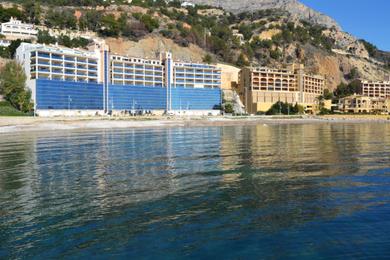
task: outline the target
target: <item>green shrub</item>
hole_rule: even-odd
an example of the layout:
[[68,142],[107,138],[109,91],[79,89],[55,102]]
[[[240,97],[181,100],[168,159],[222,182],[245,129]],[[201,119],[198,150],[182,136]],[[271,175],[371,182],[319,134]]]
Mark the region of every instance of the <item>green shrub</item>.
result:
[[31,116],[31,113],[24,113],[20,111],[15,108],[7,101],[0,101],[0,116]]

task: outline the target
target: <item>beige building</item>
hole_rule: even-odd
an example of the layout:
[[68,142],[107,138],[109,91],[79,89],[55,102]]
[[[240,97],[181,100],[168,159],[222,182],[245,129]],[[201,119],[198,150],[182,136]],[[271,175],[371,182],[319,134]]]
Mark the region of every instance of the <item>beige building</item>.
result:
[[390,98],[390,81],[361,81],[362,87],[362,94],[365,96],[369,97],[386,98]]
[[390,109],[390,98],[372,97],[361,95],[354,95],[339,99],[338,107],[339,111],[345,113],[373,113],[378,114],[389,113]]
[[274,69],[263,67],[256,68],[252,67],[246,67],[241,70],[239,74],[239,93],[247,109],[248,113],[254,114],[259,111],[264,112],[268,110],[274,103],[280,101],[292,104],[300,104],[309,112],[314,109],[318,96],[322,95],[325,87],[325,78],[318,75],[305,74],[303,66],[296,67],[292,65],[290,69]]
[[220,63],[221,64],[217,64],[217,68],[221,69],[221,88],[224,90],[232,90],[238,88],[238,77],[240,70],[240,69],[234,66],[229,65]]

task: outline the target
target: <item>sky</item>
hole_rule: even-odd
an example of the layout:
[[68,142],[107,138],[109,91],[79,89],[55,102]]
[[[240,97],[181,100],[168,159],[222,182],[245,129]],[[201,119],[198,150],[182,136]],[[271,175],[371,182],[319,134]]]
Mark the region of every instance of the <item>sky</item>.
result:
[[360,39],[361,38],[370,42],[377,46],[380,50],[390,51],[390,0],[299,0],[304,4],[331,17],[337,21],[344,31],[348,32]]

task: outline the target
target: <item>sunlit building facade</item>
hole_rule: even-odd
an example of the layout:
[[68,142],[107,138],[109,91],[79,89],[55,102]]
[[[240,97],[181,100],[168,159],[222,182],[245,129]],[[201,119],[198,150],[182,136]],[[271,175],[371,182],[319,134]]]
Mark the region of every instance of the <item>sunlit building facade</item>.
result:
[[286,69],[275,69],[264,67],[246,67],[241,70],[239,74],[239,91],[248,113],[254,114],[258,112],[265,112],[275,103],[279,101],[292,104],[299,104],[304,106],[308,110],[312,110],[316,103],[318,96],[322,95],[325,87],[325,78],[319,75],[313,75],[305,73],[302,66],[298,68]]
[[101,114],[109,112],[120,112],[131,110],[165,113],[212,114],[219,114],[221,101],[221,69],[211,65],[173,62],[171,53],[161,54],[160,59],[145,59],[115,55],[111,55],[106,44],[96,44],[93,51],[78,50],[52,45],[22,43],[16,52],[16,59],[24,68],[28,79],[27,84],[32,91],[34,101],[37,111],[41,111],[41,114],[66,114],[76,110],[80,114]]
[[36,38],[38,33],[33,24],[29,24],[25,23],[12,17],[11,18],[9,22],[5,22],[0,25],[0,33],[10,39],[25,39]]
[[362,89],[362,93],[364,96],[382,98],[390,98],[390,81],[361,81]]

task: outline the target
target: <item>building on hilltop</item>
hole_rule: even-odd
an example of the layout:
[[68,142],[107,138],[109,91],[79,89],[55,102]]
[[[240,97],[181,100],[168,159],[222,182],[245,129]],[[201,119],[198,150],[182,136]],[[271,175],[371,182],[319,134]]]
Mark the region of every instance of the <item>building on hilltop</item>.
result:
[[297,68],[293,65],[290,69],[275,69],[264,67],[246,67],[241,70],[239,76],[239,80],[240,84],[239,91],[248,113],[253,114],[260,112],[266,112],[275,103],[279,101],[294,104],[299,104],[305,107],[306,111],[311,112],[317,102],[317,98],[322,95],[325,87],[325,77],[318,75],[313,75],[305,73],[302,65]]
[[181,7],[186,8],[190,7],[194,8],[196,5],[194,3],[186,1],[185,1],[181,3]]
[[5,36],[6,36],[7,39],[35,39],[37,36],[38,32],[35,28],[33,24],[31,24],[21,23],[23,22],[12,17],[11,18],[9,22],[2,23],[1,26],[0,33]]
[[87,114],[119,113],[125,111],[150,111],[154,113],[179,113],[208,115],[209,114],[220,114],[221,98],[221,69],[211,65],[190,63],[174,62],[171,53],[165,53],[155,60],[114,55],[110,54],[108,47],[105,43],[96,43],[93,51],[89,51],[65,48],[57,45],[49,45],[22,43],[16,51],[16,59],[22,65],[27,76],[27,84],[31,90],[37,112],[41,115]]

